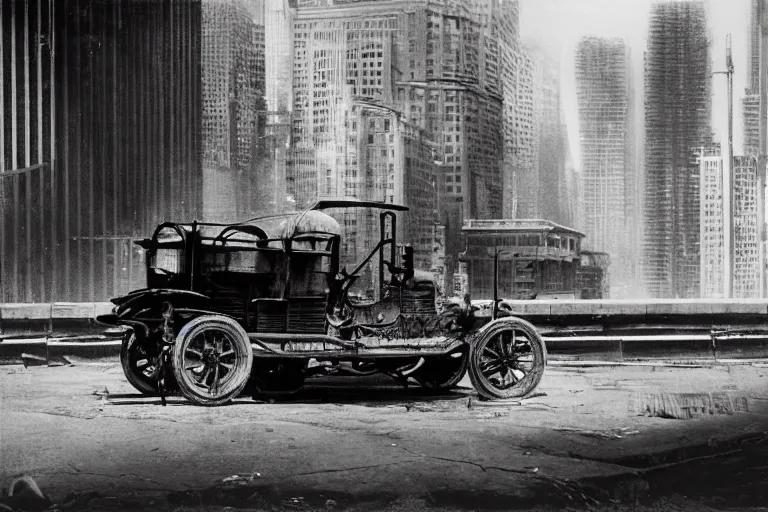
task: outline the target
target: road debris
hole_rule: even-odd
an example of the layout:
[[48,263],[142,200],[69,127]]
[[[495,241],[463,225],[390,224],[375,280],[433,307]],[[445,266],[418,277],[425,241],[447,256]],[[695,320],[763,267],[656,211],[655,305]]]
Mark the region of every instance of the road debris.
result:
[[107,387],[106,386],[101,390],[97,390],[99,389],[93,390],[92,395],[99,396],[107,396],[109,395],[109,391]]
[[261,473],[257,472],[253,472],[247,475],[233,475],[222,480],[222,483],[227,484],[238,484],[243,485],[252,482],[256,479],[261,477]]
[[620,428],[618,432],[610,431],[592,430],[566,427],[562,427],[560,428],[555,428],[554,431],[564,432],[568,432],[586,436],[608,439],[621,439],[625,436],[639,433],[639,431],[625,431]]
[[47,358],[31,354],[26,353],[22,353],[21,358],[23,364],[25,368],[32,366],[47,366],[48,362]]

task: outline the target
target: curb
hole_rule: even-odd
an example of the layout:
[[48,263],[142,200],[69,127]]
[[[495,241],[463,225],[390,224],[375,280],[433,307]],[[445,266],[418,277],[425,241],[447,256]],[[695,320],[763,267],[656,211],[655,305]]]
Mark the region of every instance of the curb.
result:
[[59,363],[68,356],[72,356],[83,359],[93,359],[118,358],[124,337],[119,337],[103,335],[93,335],[91,336],[52,336],[6,339],[0,341],[0,365],[9,364],[41,365]]

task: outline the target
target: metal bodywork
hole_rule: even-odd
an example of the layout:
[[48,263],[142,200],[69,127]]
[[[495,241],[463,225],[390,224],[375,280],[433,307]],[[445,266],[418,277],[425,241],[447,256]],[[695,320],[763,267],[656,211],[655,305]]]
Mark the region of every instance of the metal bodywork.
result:
[[[124,348],[124,368],[129,381],[142,392],[166,393],[178,385],[185,396],[199,403],[214,404],[226,402],[250,384],[244,381],[232,385],[233,378],[242,379],[237,372],[248,372],[253,394],[283,393],[298,389],[306,376],[319,373],[363,375],[382,371],[406,385],[410,376],[428,387],[452,387],[462,378],[470,359],[471,346],[490,319],[475,317],[469,298],[448,300],[439,312],[436,303],[438,291],[431,274],[414,269],[411,248],[397,245],[395,211],[408,210],[403,206],[370,202],[329,200],[317,203],[313,209],[272,220],[278,225],[269,229],[258,221],[227,225],[194,222],[189,224],[161,223],[151,238],[138,242],[147,252],[147,287],[112,300],[115,305],[112,313],[98,318],[99,322],[130,327],[131,335]],[[378,208],[381,240],[351,272],[340,266],[341,228],[322,208]],[[378,255],[379,300],[362,303],[351,298],[350,289],[359,276],[359,270]],[[213,388],[220,370],[231,394],[206,401],[197,397],[197,383]],[[519,320],[511,317],[492,320],[510,325],[505,332],[524,327],[531,345],[542,345],[539,366],[544,367],[546,354],[540,337],[530,325],[520,327]],[[204,340],[195,349],[188,338],[190,329]],[[189,355],[202,361],[185,374]],[[512,368],[513,358],[505,356],[504,368]],[[218,358],[234,354],[239,358],[226,362]],[[492,353],[507,353],[502,342]]]

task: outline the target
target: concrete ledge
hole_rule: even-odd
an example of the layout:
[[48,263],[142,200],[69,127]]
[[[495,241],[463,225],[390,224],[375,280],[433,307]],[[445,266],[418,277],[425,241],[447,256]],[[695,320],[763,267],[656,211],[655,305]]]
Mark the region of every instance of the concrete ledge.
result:
[[56,319],[80,319],[84,318],[91,319],[95,317],[95,303],[53,303],[51,306],[51,318]]
[[51,318],[52,312],[52,304],[18,303],[7,303],[5,304],[0,304],[0,321],[17,320],[46,320]]

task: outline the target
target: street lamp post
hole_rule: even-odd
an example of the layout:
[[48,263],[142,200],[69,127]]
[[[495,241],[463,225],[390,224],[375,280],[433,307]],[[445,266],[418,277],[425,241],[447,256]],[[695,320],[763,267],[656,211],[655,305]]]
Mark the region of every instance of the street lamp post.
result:
[[724,230],[724,297],[728,299],[733,297],[734,259],[734,222],[733,165],[734,161],[733,154],[733,77],[734,69],[731,52],[731,35],[728,33],[726,43],[726,70],[712,73],[728,75],[728,142],[727,157],[723,159],[723,189]]
[[759,298],[766,298],[768,285],[766,281],[766,229],[765,206],[766,166],[768,162],[767,152],[768,122],[768,68],[765,61],[768,56],[768,8],[765,4],[765,0],[758,0],[757,4],[760,29],[759,52],[759,150],[757,174],[757,191],[756,195],[757,209],[759,278]]

